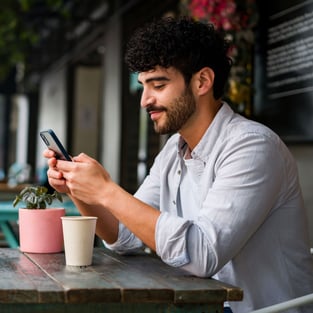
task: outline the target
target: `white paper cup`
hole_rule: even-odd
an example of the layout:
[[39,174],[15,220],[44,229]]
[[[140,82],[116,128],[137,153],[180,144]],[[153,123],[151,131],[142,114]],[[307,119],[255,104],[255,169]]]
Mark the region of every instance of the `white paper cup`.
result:
[[93,249],[94,245],[95,232],[97,217],[85,216],[65,216],[61,217],[62,221],[64,241],[64,245],[65,257],[66,265],[75,266],[87,266],[92,264]]

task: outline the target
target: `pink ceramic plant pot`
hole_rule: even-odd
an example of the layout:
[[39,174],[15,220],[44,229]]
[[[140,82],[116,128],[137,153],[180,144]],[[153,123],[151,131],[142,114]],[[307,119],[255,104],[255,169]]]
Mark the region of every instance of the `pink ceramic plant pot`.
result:
[[65,215],[65,208],[30,209],[20,208],[19,211],[19,227],[20,249],[22,252],[37,253],[53,253],[62,252],[64,249],[63,234],[61,217]]

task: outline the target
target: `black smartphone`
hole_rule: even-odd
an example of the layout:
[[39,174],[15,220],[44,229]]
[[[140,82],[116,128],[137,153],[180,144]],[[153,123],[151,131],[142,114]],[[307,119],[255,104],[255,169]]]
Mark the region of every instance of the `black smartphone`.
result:
[[70,156],[60,141],[55,133],[52,129],[48,129],[40,132],[40,135],[42,139],[48,148],[52,150],[56,153],[56,158],[63,160],[72,161]]

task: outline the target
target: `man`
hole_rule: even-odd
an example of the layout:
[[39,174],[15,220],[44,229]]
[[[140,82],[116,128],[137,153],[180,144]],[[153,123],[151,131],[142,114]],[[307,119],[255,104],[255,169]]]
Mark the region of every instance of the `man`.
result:
[[[120,253],[126,253],[148,245],[153,250],[169,265],[181,268],[197,276],[208,277],[215,275],[220,280],[244,288],[244,301],[230,303],[233,313],[244,313],[313,292],[312,261],[309,251],[307,220],[298,180],[296,165],[288,150],[279,137],[266,127],[234,113],[228,105],[221,100],[231,65],[231,61],[227,55],[227,44],[211,25],[193,21],[184,18],[177,20],[169,18],[148,25],[135,33],[128,45],[126,61],[131,71],[139,73],[138,79],[143,87],[141,105],[151,117],[156,131],[161,134],[174,133],[156,158],[148,176],[133,197],[110,179],[109,174],[98,162],[84,154],[74,157],[72,162],[56,160],[52,151],[46,150],[43,156],[50,158],[48,174],[50,184],[58,191],[68,193],[82,214],[98,216],[97,233],[105,242],[108,247]],[[306,312],[299,308],[287,312]],[[313,310],[307,306],[307,312]]]

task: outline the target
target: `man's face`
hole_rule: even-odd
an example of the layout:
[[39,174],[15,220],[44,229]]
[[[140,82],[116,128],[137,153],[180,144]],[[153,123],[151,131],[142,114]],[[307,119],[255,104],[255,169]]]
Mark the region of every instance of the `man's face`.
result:
[[141,106],[146,109],[154,123],[155,131],[161,134],[165,134],[177,132],[181,129],[196,110],[196,104],[192,93],[189,87],[186,87],[182,74],[173,68],[163,68],[158,67],[151,71],[140,73],[138,79],[143,86],[143,91],[141,99]]

